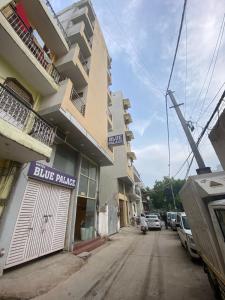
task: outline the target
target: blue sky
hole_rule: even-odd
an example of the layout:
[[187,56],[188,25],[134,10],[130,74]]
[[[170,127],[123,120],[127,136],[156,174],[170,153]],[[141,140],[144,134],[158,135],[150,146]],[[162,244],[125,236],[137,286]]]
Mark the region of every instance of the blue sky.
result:
[[[156,180],[160,180],[164,175],[168,175],[168,162],[165,107],[165,100],[164,96],[174,53],[183,5],[183,0],[93,0],[92,2],[105,38],[112,60],[112,78],[113,82],[111,90],[122,90],[125,97],[130,98],[132,106],[131,111],[133,122],[130,127],[134,131],[135,139],[132,143],[132,147],[137,156],[136,166],[140,172],[145,185],[152,186]],[[171,88],[175,93],[178,102],[184,102],[182,109],[187,120],[192,120],[196,128],[193,134],[196,140],[202,128],[209,117],[222,91],[209,108],[208,105],[225,79],[225,64],[224,37],[222,37],[215,68],[210,68],[209,77],[206,76],[216,43],[225,10],[225,2],[221,0],[196,0],[187,2],[186,19],[184,25],[174,73],[171,83]],[[173,110],[170,108],[169,115],[171,138],[171,175],[175,174],[187,156],[190,150],[178,120]],[[206,165],[216,169],[219,163],[206,134],[200,147]],[[56,11],[62,9],[75,1],[69,0],[53,0],[52,3]],[[187,168],[186,164],[182,171],[176,178],[184,178]],[[196,163],[192,165],[191,174],[195,174]],[[199,94],[203,85],[202,93],[199,98]]]

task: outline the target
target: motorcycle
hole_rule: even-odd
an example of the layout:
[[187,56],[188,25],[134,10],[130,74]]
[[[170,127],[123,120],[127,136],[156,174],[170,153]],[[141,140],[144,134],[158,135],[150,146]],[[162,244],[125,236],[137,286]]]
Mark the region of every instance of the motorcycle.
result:
[[141,226],[141,230],[143,234],[146,234],[147,230],[147,227],[145,226]]

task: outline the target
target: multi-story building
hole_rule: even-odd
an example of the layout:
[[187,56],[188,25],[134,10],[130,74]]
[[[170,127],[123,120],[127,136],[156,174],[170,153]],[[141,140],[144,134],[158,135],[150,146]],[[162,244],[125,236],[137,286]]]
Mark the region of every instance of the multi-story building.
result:
[[135,166],[133,166],[134,180],[134,189],[135,189],[133,194],[135,197],[135,207],[134,205],[135,210],[135,214],[139,216],[143,211],[143,206],[141,190],[144,186],[143,182],[142,181],[141,177],[138,171]]
[[101,234],[112,234],[118,231],[119,228],[129,224],[132,217],[136,216],[138,211],[136,207],[136,202],[140,201],[140,197],[137,193],[137,189],[135,189],[135,182],[133,168],[133,162],[136,158],[135,153],[131,151],[130,141],[134,138],[132,131],[129,129],[128,124],[132,122],[132,118],[128,110],[130,107],[130,103],[129,99],[124,98],[122,92],[112,92],[112,105],[110,109],[113,121],[113,127],[110,133],[109,142],[114,151],[114,162],[113,166],[102,167],[100,174],[100,205],[99,230]]
[[57,16],[48,1],[40,0],[13,1],[5,0],[0,2],[0,38],[2,42],[0,49],[0,212],[0,273],[5,269],[61,249],[72,250],[76,241],[95,238],[97,232],[98,216],[97,211],[98,205],[99,167],[113,164],[113,151],[108,146],[108,131],[112,125],[108,108],[111,98],[107,88],[111,83],[111,62],[100,27],[90,1],[82,0],[65,9]]

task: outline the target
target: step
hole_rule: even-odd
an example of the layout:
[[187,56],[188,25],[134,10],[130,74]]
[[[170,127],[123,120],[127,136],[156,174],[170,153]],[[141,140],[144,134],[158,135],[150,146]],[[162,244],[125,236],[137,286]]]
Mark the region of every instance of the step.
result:
[[83,252],[89,252],[104,244],[107,241],[105,240],[107,239],[98,237],[99,238],[97,238],[93,240],[88,241],[80,242],[76,244],[75,244],[73,252],[76,256],[77,255]]

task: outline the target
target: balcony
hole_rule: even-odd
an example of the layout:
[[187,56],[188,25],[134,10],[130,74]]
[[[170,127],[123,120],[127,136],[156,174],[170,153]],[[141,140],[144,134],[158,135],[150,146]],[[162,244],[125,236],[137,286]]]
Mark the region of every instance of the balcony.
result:
[[130,101],[127,97],[126,99],[123,99],[123,106],[125,110],[129,109],[131,106]]
[[36,1],[28,0],[24,0],[23,3],[32,26],[34,26],[39,33],[50,49],[53,49],[57,57],[60,57],[66,54],[69,50],[69,46],[67,42],[67,37],[65,32],[54,11],[49,1],[46,1],[46,5],[43,0],[34,0]]
[[85,114],[86,104],[84,96],[84,93],[82,92],[78,93],[74,87],[73,87],[71,91],[70,98],[71,101],[79,112],[84,116]]
[[84,57],[88,57],[91,55],[91,51],[92,45],[90,38],[89,39],[85,29],[85,25],[84,22],[81,22],[69,28],[67,33],[70,41],[73,44],[77,43],[79,45]]
[[46,158],[50,158],[52,149],[50,147],[53,141],[54,135],[54,129],[30,107],[20,98],[6,87],[0,84],[0,145],[1,143],[0,152],[0,157],[24,163],[30,161],[45,159]]
[[125,131],[126,139],[128,141],[132,141],[130,140],[134,139],[134,136],[132,131],[128,130]]
[[41,47],[35,37],[25,25],[12,6],[6,6],[0,14],[0,39],[5,42],[1,44],[0,51],[0,55],[14,67],[21,75],[26,80],[33,86],[34,86],[40,94],[45,95],[56,92],[58,89],[58,83],[60,79],[60,75],[51,60]]
[[88,122],[84,115],[86,111],[86,104],[85,102],[87,89],[80,90],[76,90],[74,95],[74,88],[73,84],[70,79],[66,79],[60,83],[60,88],[58,93],[54,94],[43,99],[40,106],[39,113],[61,130],[64,134],[64,138],[61,137],[59,142],[63,143],[65,141],[98,163],[102,166],[112,164],[112,159],[105,149],[102,148],[95,139],[95,138],[90,135],[87,128],[88,126]]
[[112,85],[112,77],[111,72],[108,68],[107,71],[107,75],[108,85]]
[[130,114],[128,113],[124,113],[124,120],[126,125],[132,122],[132,119]]
[[78,9],[77,10],[77,11],[73,13],[73,18],[72,20],[73,24],[77,24],[81,22],[83,22],[85,23],[85,27],[87,34],[89,38],[93,35],[93,28],[94,30],[93,24],[90,20],[88,13],[88,7],[85,6],[85,7]]
[[73,82],[77,89],[81,89],[85,87],[88,83],[88,73],[89,69],[88,67],[87,60],[84,59],[80,51],[78,44],[74,44],[70,49],[69,53],[62,58],[58,60],[56,66],[62,76],[70,78],[72,82]]
[[92,24],[94,24],[95,18],[96,18],[93,7],[92,6],[91,1],[87,0],[83,0],[76,3],[77,8],[78,6],[81,10],[81,8],[86,7],[88,8],[88,14],[90,21],[91,19]]
[[112,106],[112,101],[111,92],[112,91],[108,90],[107,95],[107,99],[108,107]]

